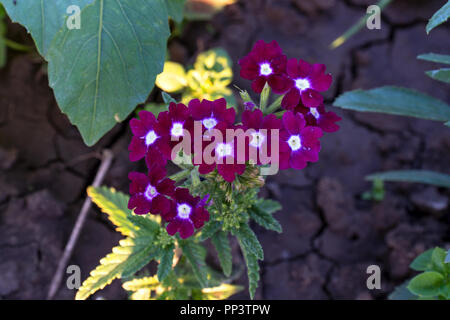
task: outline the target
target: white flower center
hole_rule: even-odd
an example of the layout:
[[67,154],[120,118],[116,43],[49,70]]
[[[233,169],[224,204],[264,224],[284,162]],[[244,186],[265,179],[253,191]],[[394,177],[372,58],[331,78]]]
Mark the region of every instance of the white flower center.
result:
[[219,157],[224,157],[232,155],[232,147],[230,144],[220,143],[216,146],[216,147],[215,151]]
[[305,90],[310,88],[310,82],[306,79],[302,79],[300,78],[295,80],[295,86],[301,91]]
[[267,76],[273,73],[273,71],[269,63],[262,63],[260,66],[260,75]]
[[250,145],[251,145],[257,148],[261,147],[261,146],[264,142],[265,141],[265,137],[262,133],[258,131],[251,134],[252,135],[252,139],[250,143]]
[[317,109],[315,108],[310,108],[310,112],[317,120],[320,116],[320,115]]
[[301,145],[301,140],[299,135],[294,135],[290,137],[287,142],[290,147],[293,151],[295,151],[301,148],[302,144]]
[[145,196],[148,200],[152,200],[158,193],[156,189],[156,188],[151,185],[148,185],[145,192]]
[[188,219],[190,216],[191,212],[191,208],[189,205],[185,204],[179,204],[177,208],[178,216],[179,217],[182,219]]
[[183,124],[181,123],[174,123],[171,129],[171,132],[172,136],[178,137],[183,136]]
[[148,132],[145,137],[145,144],[148,146],[154,143],[155,141],[158,137],[155,132],[156,131],[152,130]]
[[216,119],[215,119],[211,117],[211,118],[204,119],[202,122],[206,129],[210,130],[210,129],[214,128],[217,124],[217,123]]

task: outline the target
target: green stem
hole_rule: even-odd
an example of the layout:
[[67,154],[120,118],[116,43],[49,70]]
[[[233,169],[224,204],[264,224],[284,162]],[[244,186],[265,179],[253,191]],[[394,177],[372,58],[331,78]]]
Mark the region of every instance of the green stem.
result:
[[4,39],[6,46],[12,49],[17,51],[28,52],[32,50],[32,48],[28,46],[23,45],[8,39]]
[[281,95],[270,105],[269,106],[264,112],[265,115],[270,114],[276,111],[280,107],[282,100],[284,96],[282,95]]

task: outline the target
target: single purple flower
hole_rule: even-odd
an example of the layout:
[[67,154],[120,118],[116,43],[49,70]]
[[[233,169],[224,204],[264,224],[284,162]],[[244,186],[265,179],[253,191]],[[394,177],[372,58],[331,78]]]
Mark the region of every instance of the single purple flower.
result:
[[203,227],[204,223],[209,220],[209,212],[205,209],[204,205],[199,197],[193,197],[186,188],[177,188],[173,196],[173,200],[171,204],[171,210],[162,217],[169,223],[166,228],[168,234],[172,236],[179,232],[181,238],[185,239],[193,235],[195,229]]
[[286,69],[287,57],[283,54],[282,50],[276,41],[272,41],[271,43],[266,43],[262,40],[258,40],[255,44],[251,52],[239,61],[241,67],[240,74],[242,78],[252,80],[252,89],[257,93],[261,93],[261,92],[267,82],[274,92],[278,94],[283,94],[288,90],[291,82],[286,74]]
[[287,73],[291,79],[293,86],[284,97],[281,104],[283,108],[288,109],[297,106],[301,100],[305,107],[317,107],[323,103],[323,98],[320,93],[329,89],[332,81],[332,76],[329,74],[325,74],[326,67],[322,64],[317,64],[311,65],[303,60],[289,59],[287,63]]
[[134,213],[140,215],[149,213],[154,214],[166,214],[170,209],[170,200],[165,196],[169,196],[173,195],[175,187],[175,182],[169,178],[165,178],[167,173],[164,167],[154,165],[149,171],[148,175],[137,172],[130,172],[128,176],[131,181],[130,188],[130,199],[128,203],[128,209],[133,210],[134,208]]
[[320,149],[320,143],[319,139],[322,135],[322,131],[320,128],[311,126],[306,126],[306,121],[301,113],[294,114],[293,112],[288,111],[284,113],[282,120],[284,128],[280,134],[281,138],[280,149],[280,169],[285,169],[292,168],[300,170],[306,167],[307,162],[317,162]]
[[160,148],[164,148],[164,143],[161,138],[161,133],[158,129],[157,121],[153,113],[146,111],[139,111],[139,119],[131,118],[130,125],[133,135],[131,142],[128,149],[130,151],[129,156],[130,161],[137,161],[145,157],[148,163],[158,163],[165,166],[166,159],[159,157],[147,157],[148,154],[154,151],[153,155],[160,154]]

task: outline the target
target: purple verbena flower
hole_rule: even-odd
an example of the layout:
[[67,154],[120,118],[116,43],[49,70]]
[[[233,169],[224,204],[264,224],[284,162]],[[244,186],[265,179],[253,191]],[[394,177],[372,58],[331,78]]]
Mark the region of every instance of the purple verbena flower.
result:
[[175,182],[169,178],[165,178],[167,173],[165,168],[160,166],[154,165],[149,171],[148,175],[137,172],[130,172],[128,176],[131,181],[130,188],[130,199],[128,203],[128,209],[133,210],[134,208],[134,213],[140,215],[149,213],[154,214],[166,214],[170,209],[170,200],[165,196],[169,196],[173,195],[175,188]]
[[146,111],[139,111],[139,119],[134,118],[130,121],[130,125],[133,135],[131,142],[128,149],[130,151],[129,156],[130,161],[137,161],[145,157],[148,163],[158,163],[165,166],[166,159],[159,157],[147,157],[150,152],[154,151],[153,155],[161,154],[159,148],[164,148],[164,142],[161,138],[161,133],[158,129],[157,121],[153,113]]
[[289,89],[290,81],[286,74],[286,69],[287,57],[283,54],[282,50],[276,41],[272,41],[271,43],[266,43],[262,40],[258,40],[255,44],[251,52],[239,61],[241,67],[240,74],[242,78],[252,80],[252,89],[257,93],[261,93],[261,92],[267,82],[275,93],[282,94],[286,92]]
[[320,93],[329,89],[332,81],[332,76],[329,74],[325,74],[326,67],[322,64],[314,64],[312,65],[303,60],[289,59],[287,63],[287,73],[291,79],[292,86],[283,99],[281,106],[286,109],[292,108],[298,105],[301,100],[305,107],[319,107],[323,102],[323,98]]
[[234,124],[236,114],[234,108],[227,108],[227,104],[226,99],[222,98],[217,100],[211,101],[204,99],[200,102],[198,99],[194,99],[189,102],[189,111],[194,121],[201,121],[203,126],[205,130],[209,130],[214,128],[219,122],[225,122],[230,125]]
[[166,228],[169,235],[175,235],[178,231],[181,238],[185,239],[193,235],[195,229],[203,227],[204,223],[209,220],[209,212],[205,209],[204,205],[199,197],[193,197],[186,188],[177,188],[174,193],[170,211],[162,217],[168,222],[169,222]]
[[297,107],[293,109],[294,112],[298,112],[302,113],[305,119],[308,126],[316,126],[320,128],[325,132],[329,132],[329,133],[338,131],[340,126],[335,123],[342,120],[337,114],[331,111],[326,111],[323,104],[315,108],[308,108],[304,106],[300,103]]
[[319,139],[322,135],[322,131],[320,128],[311,126],[306,126],[306,121],[301,113],[295,113],[288,111],[284,113],[282,120],[284,127],[280,134],[281,139],[280,148],[280,169],[294,168],[299,170],[305,168],[308,162],[314,162],[318,161],[318,154],[320,150],[320,143]]

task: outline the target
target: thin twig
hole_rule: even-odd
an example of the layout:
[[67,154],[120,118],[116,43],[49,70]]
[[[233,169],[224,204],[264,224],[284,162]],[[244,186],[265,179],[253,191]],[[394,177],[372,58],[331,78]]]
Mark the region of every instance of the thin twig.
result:
[[[92,203],[90,198],[87,197],[78,216],[77,220],[63,254],[58,264],[57,270],[53,278],[48,292],[47,299],[50,300],[54,297],[61,283],[64,271],[67,264],[72,254],[86,219]],[[102,161],[95,178],[92,186],[99,187],[111,164],[113,159],[113,153],[109,150],[103,150]]]

